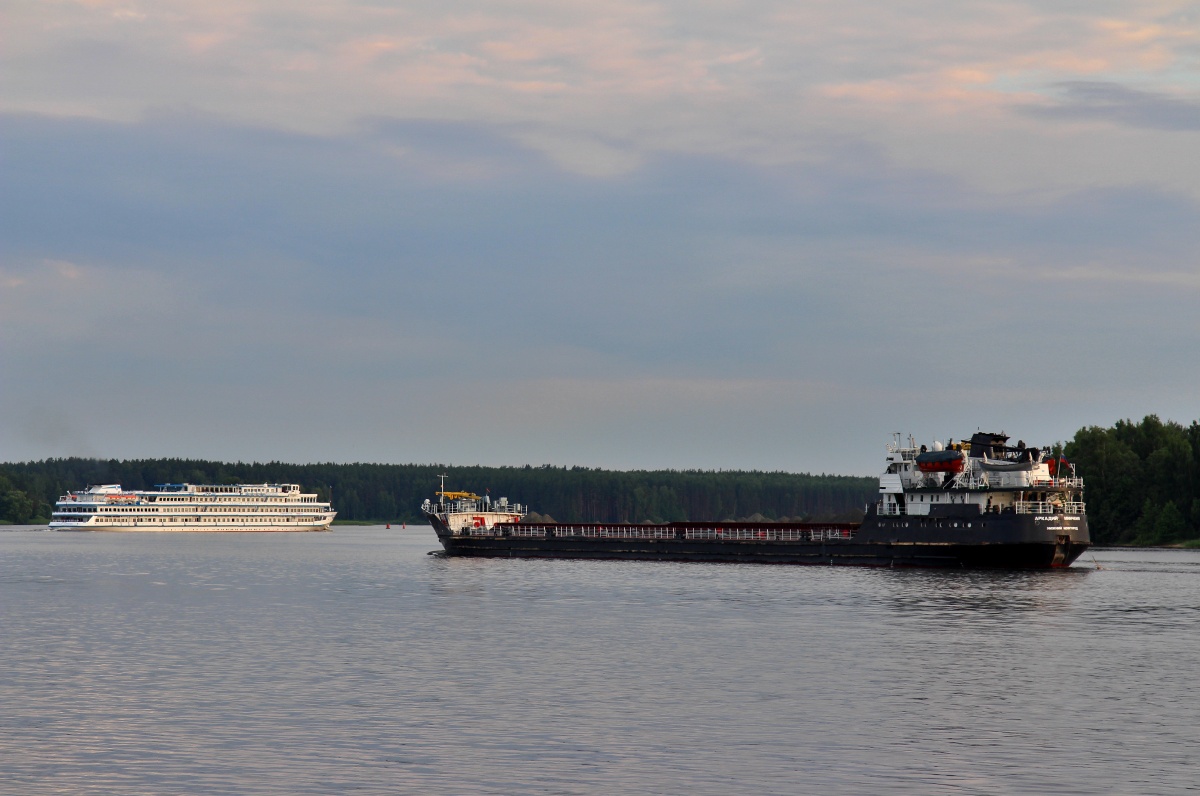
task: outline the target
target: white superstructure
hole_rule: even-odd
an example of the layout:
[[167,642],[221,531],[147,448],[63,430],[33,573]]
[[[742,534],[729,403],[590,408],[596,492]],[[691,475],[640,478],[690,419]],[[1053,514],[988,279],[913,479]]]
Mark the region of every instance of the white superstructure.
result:
[[1036,448],[1027,448],[1022,440],[1014,448],[1007,445],[1008,437],[1003,434],[976,432],[971,440],[945,446],[936,440],[930,448],[923,445],[919,448],[910,435],[908,446],[901,445],[898,433],[895,442],[888,445],[887,469],[880,477],[878,516],[1012,513],[1038,515],[1083,514],[1085,510],[1082,495],[1083,481],[1064,457]]
[[470,492],[449,492],[444,489],[446,475],[440,475],[442,489],[438,491],[436,503],[426,499],[420,507],[436,528],[440,526],[453,534],[469,534],[473,532],[489,533],[497,523],[518,523],[528,512],[528,508],[518,503],[510,503],[505,496],[493,502],[490,495],[480,496]]
[[327,531],[336,513],[328,502],[320,502],[315,493],[302,493],[298,484],[191,485],[185,484],[159,484],[154,491],[127,491],[117,484],[93,486],[81,492],[69,492],[57,501],[49,527],[56,530],[202,532],[293,531]]

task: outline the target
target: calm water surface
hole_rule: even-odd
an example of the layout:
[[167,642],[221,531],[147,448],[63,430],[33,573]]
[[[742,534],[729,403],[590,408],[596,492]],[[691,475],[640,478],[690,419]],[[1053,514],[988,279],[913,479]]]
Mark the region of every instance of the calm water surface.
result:
[[0,791],[15,794],[331,794],[335,793],[644,794],[1169,794],[1200,790],[1200,551],[1098,551],[1065,573],[937,572],[697,564],[446,559],[425,554],[438,546],[429,528],[338,528],[333,534],[79,534],[11,529],[0,532]]

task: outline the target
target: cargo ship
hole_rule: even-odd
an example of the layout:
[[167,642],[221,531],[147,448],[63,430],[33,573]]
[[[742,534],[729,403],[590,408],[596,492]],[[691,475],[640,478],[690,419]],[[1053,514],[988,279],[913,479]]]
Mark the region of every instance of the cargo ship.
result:
[[889,443],[877,501],[865,507],[861,523],[693,521],[651,524],[525,522],[527,506],[468,492],[447,492],[444,478],[435,499],[421,505],[447,555],[462,556],[674,560],[891,567],[1042,569],[1069,567],[1090,545],[1082,481],[1066,458],[1018,441],[1014,446],[1003,433],[976,432],[969,441],[917,445],[912,436],[903,444],[899,434]]

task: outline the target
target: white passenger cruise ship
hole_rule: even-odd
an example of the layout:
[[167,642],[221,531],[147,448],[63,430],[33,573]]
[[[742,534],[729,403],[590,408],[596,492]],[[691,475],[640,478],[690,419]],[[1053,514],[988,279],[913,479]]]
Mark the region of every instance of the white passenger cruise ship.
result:
[[319,502],[316,493],[302,493],[297,484],[250,484],[226,485],[160,484],[152,491],[125,491],[119,484],[91,486],[82,492],[69,492],[58,500],[49,527],[56,530],[118,531],[209,532],[327,531],[336,513],[328,502]]

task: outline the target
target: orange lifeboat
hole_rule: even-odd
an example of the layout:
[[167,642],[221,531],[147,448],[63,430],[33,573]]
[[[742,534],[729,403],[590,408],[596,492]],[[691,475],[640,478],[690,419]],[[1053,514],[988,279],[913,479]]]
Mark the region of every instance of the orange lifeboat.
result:
[[950,450],[942,451],[931,451],[920,453],[915,459],[918,469],[925,473],[949,473],[956,474],[962,472],[964,465],[963,452]]

